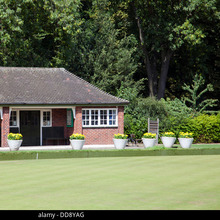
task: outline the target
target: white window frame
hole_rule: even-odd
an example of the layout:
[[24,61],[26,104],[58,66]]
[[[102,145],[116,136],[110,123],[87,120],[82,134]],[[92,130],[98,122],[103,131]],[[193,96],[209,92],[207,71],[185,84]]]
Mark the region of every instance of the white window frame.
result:
[[[15,128],[20,127],[19,124],[19,111],[17,110],[11,110],[11,112],[14,111],[12,112],[16,112],[16,125],[10,125],[10,127],[17,127]],[[11,115],[12,115],[10,112],[10,117],[9,122],[10,124]]]
[[[94,128],[95,127],[118,127],[118,109],[116,108],[82,108],[82,114],[84,110],[89,110],[89,125],[83,125],[83,118],[82,121],[82,127],[86,128],[90,127]],[[91,111],[93,110],[98,110],[98,125],[92,125],[91,122],[92,118],[91,115]],[[116,124],[112,125],[109,124],[110,119],[109,118],[109,110],[115,110],[116,112]],[[103,110],[107,110],[107,124],[105,125],[101,125],[101,118],[100,111]]]
[[[52,127],[52,110],[50,109],[43,109],[45,110],[41,110],[41,123],[42,127]],[[48,125],[44,125],[43,122],[43,118],[44,112],[50,112],[50,124]]]

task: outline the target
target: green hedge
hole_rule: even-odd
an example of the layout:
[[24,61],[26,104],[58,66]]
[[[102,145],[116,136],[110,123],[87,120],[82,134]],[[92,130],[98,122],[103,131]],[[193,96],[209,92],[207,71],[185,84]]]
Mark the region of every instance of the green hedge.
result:
[[178,130],[183,131],[193,132],[194,136],[194,143],[219,143],[220,141],[220,114],[216,115],[209,115],[203,114],[203,115],[196,116],[198,117],[188,119],[186,124],[181,124],[178,128]]
[[[193,132],[194,136],[194,143],[220,143],[220,113],[216,115],[213,115],[203,114],[195,117],[181,118],[181,120],[177,117],[171,116],[173,117],[168,117],[158,118],[160,119],[159,130],[160,133],[167,131],[173,131],[177,136],[179,132]],[[131,117],[133,116],[129,115],[126,115],[125,120],[125,132],[127,132],[127,134],[135,134],[137,138],[141,138],[144,133],[148,131],[148,125],[147,118],[143,118],[137,119]],[[161,143],[160,139],[159,138],[159,143]]]
[[172,131],[177,134],[181,131],[186,132],[186,131],[194,133],[194,143],[216,143],[220,142],[220,113],[216,114],[218,112],[211,112],[215,114],[210,115],[206,114],[198,115],[199,113],[194,111],[193,109],[186,106],[185,103],[178,99],[170,100],[171,99],[163,100],[165,99],[158,100],[151,98],[141,99],[137,99],[131,100],[131,104],[125,108],[125,134],[135,134],[136,138],[140,139],[144,133],[146,133],[148,129],[148,117],[155,120],[159,118],[160,122],[159,126],[160,133],[167,131]]

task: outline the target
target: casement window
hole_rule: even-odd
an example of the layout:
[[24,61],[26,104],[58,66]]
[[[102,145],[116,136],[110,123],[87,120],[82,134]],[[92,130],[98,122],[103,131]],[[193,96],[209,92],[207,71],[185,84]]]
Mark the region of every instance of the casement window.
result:
[[17,127],[18,125],[18,120],[17,111],[11,111],[10,118],[10,127]]
[[66,125],[67,123],[67,127],[73,127],[73,113],[72,109],[67,109],[67,118],[66,118],[67,120]]
[[44,127],[48,127],[52,126],[52,120],[51,111],[49,110],[45,111],[47,110],[43,110],[42,113],[42,126]]
[[118,126],[118,120],[117,113],[117,109],[83,109],[82,112],[82,126],[85,127],[114,127]]
[[91,110],[91,124],[92,126],[99,125],[99,111],[97,110]]

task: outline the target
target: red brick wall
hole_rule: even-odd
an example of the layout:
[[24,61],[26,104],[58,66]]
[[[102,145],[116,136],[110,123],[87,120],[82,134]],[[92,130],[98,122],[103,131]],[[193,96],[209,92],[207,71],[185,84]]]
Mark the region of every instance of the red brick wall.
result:
[[[118,110],[118,127],[96,128],[82,128],[82,107],[76,107],[76,117],[74,121],[74,127],[67,127],[66,124],[66,116],[67,112],[66,109],[53,109],[52,112],[52,126],[63,126],[64,128],[64,135],[67,139],[72,133],[81,133],[85,135],[86,137],[86,143],[87,145],[98,144],[113,144],[113,135],[116,133],[123,133],[124,131],[124,107],[119,105]],[[10,121],[9,114],[9,108],[7,107],[3,107],[3,120],[1,120],[1,145],[2,147],[6,147],[8,146],[7,141],[7,137],[9,133],[9,119]],[[101,108],[99,107],[89,107],[92,108]],[[111,107],[108,108],[115,108],[115,106]]]
[[63,126],[64,128],[64,137],[67,138],[74,132],[74,128],[72,127],[67,127],[66,124],[67,110],[65,109],[53,109],[52,112],[52,126],[54,127],[59,126]]
[[114,134],[119,133],[118,130],[118,128],[85,128],[83,129],[83,133],[86,137],[86,141],[85,144],[87,145],[98,144],[96,145],[103,144],[113,144],[113,138]]
[[81,133],[81,134],[83,133],[82,128],[82,107],[76,107],[75,114],[76,114],[74,122],[74,133]]
[[[97,128],[84,128],[83,127],[82,132],[86,137],[86,145],[99,144],[113,144],[113,138],[114,134],[119,133],[124,133],[124,106],[119,106],[118,109],[118,127]],[[111,108],[116,108],[114,107],[108,107]],[[97,107],[95,108],[99,108],[101,107]],[[94,108],[92,107],[91,107],[89,108]],[[82,120],[81,123],[82,125]],[[86,108],[88,108],[87,106]]]
[[[66,127],[66,109],[53,109],[52,112],[52,126],[64,126],[64,134],[67,138],[73,133],[80,133],[85,135],[86,137],[86,143],[87,145],[98,144],[113,144],[113,138],[114,134],[119,133],[123,133],[124,131],[124,107],[119,105],[118,110],[118,127],[97,128],[82,128],[82,107],[76,107],[76,117],[74,121],[74,128],[72,128]],[[103,108],[101,107],[84,107],[87,108]],[[108,108],[117,108],[114,106],[112,106]]]
[[3,120],[1,120],[1,147],[8,147],[7,141],[7,137],[9,133],[10,127],[9,128],[10,123],[9,112],[9,107],[3,107]]
[[124,106],[119,106],[118,109],[118,133],[122,133],[123,135],[124,131]]

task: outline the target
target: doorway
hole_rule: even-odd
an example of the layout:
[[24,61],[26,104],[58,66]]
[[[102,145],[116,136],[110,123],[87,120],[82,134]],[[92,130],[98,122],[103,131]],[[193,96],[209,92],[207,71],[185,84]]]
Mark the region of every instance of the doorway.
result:
[[23,135],[23,139],[22,146],[39,146],[40,144],[40,111],[20,111],[20,133]]

